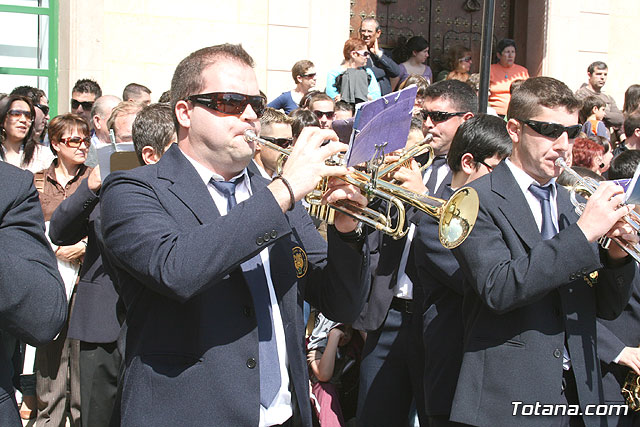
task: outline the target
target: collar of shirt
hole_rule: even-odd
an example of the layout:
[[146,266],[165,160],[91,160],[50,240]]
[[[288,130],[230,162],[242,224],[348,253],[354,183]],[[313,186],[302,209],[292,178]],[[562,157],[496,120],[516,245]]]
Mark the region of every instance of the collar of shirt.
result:
[[[540,202],[529,190],[529,187],[533,184],[540,185],[537,181],[524,171],[517,166],[508,157],[505,161],[526,199],[539,229],[540,230],[542,226],[542,212]],[[557,231],[558,230],[557,209],[557,196],[556,179],[552,178],[545,186],[551,186],[551,195],[550,200],[551,204],[552,218]]]
[[[226,197],[209,183],[212,178],[216,181],[224,181],[224,178],[220,175],[215,173],[194,159],[187,155],[184,151],[180,150],[185,157],[193,166],[207,188],[213,199],[221,215],[226,215]],[[238,204],[249,198],[252,194],[249,178],[246,167],[242,172],[232,178],[232,180],[239,178],[240,176],[244,176],[243,180],[236,188],[236,200]]]

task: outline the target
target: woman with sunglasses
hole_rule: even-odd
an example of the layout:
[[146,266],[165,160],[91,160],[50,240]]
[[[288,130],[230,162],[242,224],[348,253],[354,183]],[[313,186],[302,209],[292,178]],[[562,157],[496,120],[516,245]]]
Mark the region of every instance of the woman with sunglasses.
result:
[[3,99],[0,108],[0,160],[35,173],[45,168],[51,163],[53,156],[49,150],[37,143],[34,134],[35,125],[34,121],[36,116],[34,107],[31,100],[27,97],[16,95],[10,95]]
[[445,79],[447,80],[456,79],[465,82],[469,80],[472,61],[472,53],[470,50],[463,46],[458,45],[451,48],[449,52],[448,61],[450,72],[448,72]]
[[391,79],[391,85],[397,90],[400,83],[404,81],[409,75],[421,75],[426,78],[430,85],[433,81],[433,76],[431,68],[426,63],[429,54],[429,46],[427,40],[420,36],[415,36],[406,41],[402,38],[399,38],[398,45],[393,52],[393,59],[398,62],[401,72],[399,76]]
[[[61,202],[76,191],[82,181],[94,170],[84,165],[90,145],[90,133],[89,124],[80,116],[69,113],[55,117],[49,124],[50,150],[56,157],[48,168],[35,174],[35,183],[38,190],[45,221],[47,224],[55,210]],[[76,349],[66,337],[70,317],[58,336],[52,343],[36,348],[35,365],[39,406],[37,423],[49,423],[53,425],[63,425],[66,419],[67,389],[71,390],[69,406],[75,426],[79,412],[78,386],[67,387],[68,377],[72,381],[78,381],[77,362],[79,347]],[[86,238],[71,246],[53,246],[58,262],[58,267],[66,286],[68,297],[72,293],[86,248]],[[75,348],[76,354],[70,355]],[[70,363],[70,358],[74,358],[74,362]]]
[[370,54],[364,41],[356,38],[351,38],[345,42],[343,49],[343,54],[344,60],[340,67],[329,72],[327,76],[326,92],[335,102],[342,100],[353,105],[370,100],[381,98],[381,92],[379,84],[373,72],[370,68],[365,68]]
[[267,105],[267,106],[277,110],[281,109],[287,114],[299,107],[302,99],[316,84],[316,74],[314,64],[308,60],[302,60],[295,63],[292,69],[292,76],[296,86],[291,90],[283,93]]

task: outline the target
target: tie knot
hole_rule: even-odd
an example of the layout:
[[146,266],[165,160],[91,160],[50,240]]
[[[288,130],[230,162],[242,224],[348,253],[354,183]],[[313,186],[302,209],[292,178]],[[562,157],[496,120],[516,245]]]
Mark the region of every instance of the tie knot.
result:
[[549,185],[542,187],[538,185],[534,184],[532,184],[529,188],[529,190],[538,200],[543,201],[541,200],[549,201],[551,197],[551,186]]
[[210,182],[215,188],[228,198],[234,197],[235,195],[236,186],[243,180],[244,176],[245,175],[241,175],[241,176],[232,181],[216,181],[212,178]]
[[432,164],[432,168],[438,168],[445,163],[446,163],[446,156],[442,155],[443,156],[436,156],[433,161]]

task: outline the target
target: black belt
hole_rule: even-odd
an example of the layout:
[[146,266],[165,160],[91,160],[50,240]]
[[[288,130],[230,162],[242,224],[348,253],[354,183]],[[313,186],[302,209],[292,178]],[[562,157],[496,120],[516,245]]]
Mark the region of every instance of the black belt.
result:
[[393,297],[390,307],[391,308],[402,313],[406,313],[409,314],[413,313],[413,300],[409,300],[395,297]]

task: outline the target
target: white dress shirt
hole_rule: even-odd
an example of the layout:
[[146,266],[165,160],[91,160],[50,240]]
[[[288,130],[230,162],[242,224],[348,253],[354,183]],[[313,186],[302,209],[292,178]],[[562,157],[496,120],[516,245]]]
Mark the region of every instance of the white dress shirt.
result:
[[[292,415],[291,393],[289,389],[288,361],[283,323],[270,273],[269,248],[265,248],[256,256],[260,256],[265,274],[270,296],[273,320],[281,377],[281,386],[274,400],[267,409],[260,404],[260,416],[259,427],[263,427],[281,424],[288,420]],[[214,173],[181,151],[194,167],[207,187],[219,212],[223,216],[227,214],[227,198],[214,187],[210,182],[212,178],[217,181],[224,181],[223,177]],[[244,175],[243,181],[236,186],[235,197],[238,204],[248,199],[252,194],[249,177],[246,168],[236,177]]]

